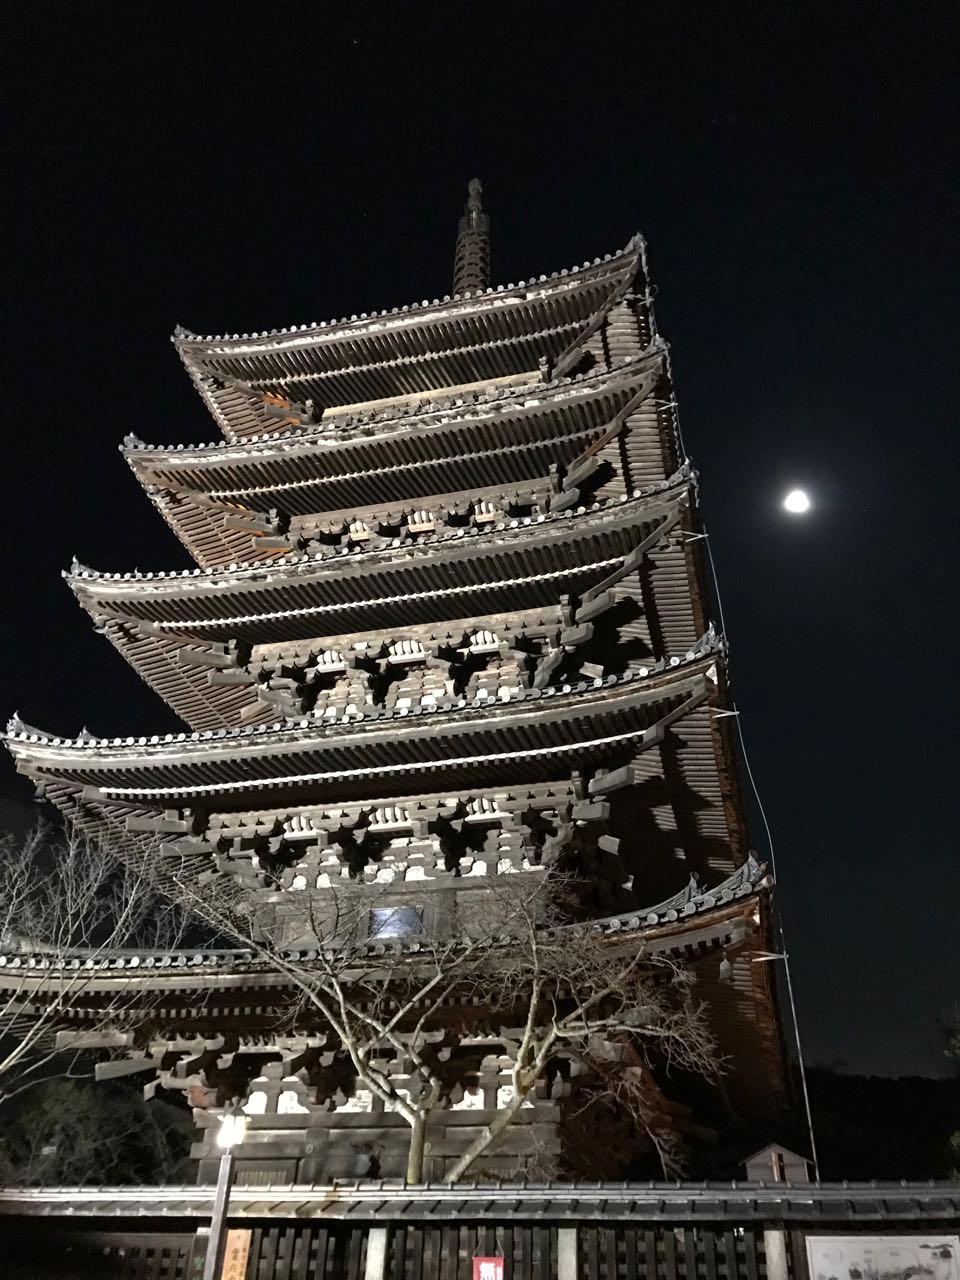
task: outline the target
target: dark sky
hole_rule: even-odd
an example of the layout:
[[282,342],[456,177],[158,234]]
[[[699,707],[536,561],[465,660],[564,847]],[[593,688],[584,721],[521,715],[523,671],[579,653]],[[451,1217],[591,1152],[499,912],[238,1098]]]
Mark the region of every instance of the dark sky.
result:
[[[741,722],[776,843],[777,867],[808,1058],[886,1074],[944,1069],[935,1020],[950,1013],[960,992],[956,699],[958,618],[956,488],[958,30],[955,4],[605,3],[234,4],[6,3],[3,7],[6,385],[4,707],[53,732],[146,733],[176,728],[171,715],[90,625],[58,576],[73,556],[104,570],[186,567],[186,554],[150,507],[115,449],[129,430],[154,443],[215,439],[217,432],[167,342],[177,321],[199,332],[260,330],[396,305],[446,293],[466,179],[479,174],[493,221],[494,279],[506,283],[619,249],[638,227],[648,237],[661,329],[671,345],[686,444],[702,476],[704,511],[718,568]],[[786,485],[807,485],[816,510],[798,522],[777,509]],[[28,802],[29,789],[4,760],[3,795]]]

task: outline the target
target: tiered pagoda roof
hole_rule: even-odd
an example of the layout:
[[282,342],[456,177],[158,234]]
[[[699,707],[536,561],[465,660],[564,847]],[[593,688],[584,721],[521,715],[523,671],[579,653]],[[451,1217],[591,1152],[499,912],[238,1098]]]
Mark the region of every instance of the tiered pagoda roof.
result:
[[[711,627],[695,475],[680,446],[666,347],[656,333],[642,239],[636,235],[622,252],[571,271],[325,324],[247,335],[200,337],[178,329],[174,345],[225,438],[222,443],[164,449],[128,435],[123,454],[141,485],[197,563],[176,572],[98,572],[76,563],[64,577],[93,622],[189,727],[179,734],[60,738],[11,721],[7,741],[19,768],[64,812],[123,847],[155,848],[206,875],[231,875],[264,901],[277,891],[368,880],[403,895],[480,891],[500,874],[535,874],[570,858],[593,883],[595,915],[698,963],[707,953],[729,1052],[748,1052],[773,1100],[784,1085],[767,966],[749,963],[764,947],[768,882],[751,865],[732,742],[725,646]],[[457,256],[459,279],[479,280],[489,255],[485,226],[468,202]],[[715,988],[719,958],[742,955],[730,995]]]
[[297,422],[331,410],[337,412],[482,386],[538,380],[545,369],[559,377],[576,364],[581,345],[599,330],[617,303],[629,294],[646,302],[642,239],[636,235],[622,252],[553,275],[400,308],[263,333],[200,336],[178,328],[173,341],[184,364],[228,442],[275,431],[278,417]]
[[629,456],[623,491],[648,488],[680,465],[669,421],[673,411],[662,343],[657,339],[635,357],[541,383],[460,391],[455,395],[324,417],[320,422],[231,443],[170,448],[149,446],[130,435],[123,448],[131,469],[180,539],[202,567],[272,559],[317,534],[317,513],[325,513],[324,530],[362,517],[398,530],[425,506],[441,528],[458,517],[466,495],[500,510],[533,505],[558,511],[576,504],[576,484],[561,482],[588,462],[598,438],[630,417]]

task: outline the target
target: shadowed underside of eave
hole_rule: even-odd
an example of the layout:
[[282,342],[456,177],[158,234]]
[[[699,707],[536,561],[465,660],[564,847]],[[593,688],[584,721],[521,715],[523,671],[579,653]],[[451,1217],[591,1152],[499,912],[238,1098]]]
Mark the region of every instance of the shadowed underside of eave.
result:
[[109,741],[42,738],[27,730],[7,734],[7,744],[19,764],[38,778],[42,775],[132,798],[226,792],[249,795],[280,780],[299,777],[326,784],[335,791],[351,780],[362,787],[382,790],[385,779],[480,762],[561,760],[566,763],[546,769],[566,777],[572,757],[631,753],[653,734],[655,726],[665,717],[672,719],[715,697],[719,678],[715,657],[711,655],[655,680],[634,679],[630,673],[619,682],[524,699],[509,706],[463,708],[459,713],[395,717],[370,716],[357,723],[331,727],[308,721],[238,731]]
[[665,889],[692,870],[713,880],[729,873],[747,854],[726,722],[715,715],[723,702],[723,672],[703,661],[697,671],[675,676],[672,687],[632,691],[635,683],[544,699],[513,710],[400,720],[392,730],[375,722],[341,734],[323,733],[318,726],[291,726],[240,734],[118,746],[94,743],[70,747],[31,741],[25,733],[9,743],[21,769],[67,814],[119,845],[152,849],[163,836],[132,832],[190,831],[195,819],[182,823],[184,806],[209,824],[276,832],[297,812],[337,825],[340,806],[420,809],[428,796],[474,796],[514,796],[507,808],[564,807],[575,793],[604,805],[613,801],[612,832],[632,847],[638,840],[647,853],[630,873]]
[[553,279],[394,313],[258,337],[204,339],[180,332],[174,341],[183,362],[228,440],[275,431],[278,419],[268,411],[264,396],[323,407],[358,404],[526,373],[536,380],[541,361],[556,362],[632,283],[641,267],[642,247],[636,240],[617,258]]
[[[607,528],[584,519],[558,521],[554,536],[536,538],[537,527],[508,538],[468,539],[452,546],[438,543],[436,556],[385,561],[370,555],[350,566],[354,575],[302,562],[254,575],[227,574],[211,581],[186,577],[159,584],[107,581],[74,576],[71,584],[99,627],[151,687],[195,729],[229,728],[276,719],[275,699],[261,698],[258,671],[267,657],[275,669],[302,669],[306,653],[353,651],[355,644],[374,656],[393,642],[456,646],[484,626],[509,644],[555,644],[558,635],[587,636],[582,658],[593,662],[593,645],[606,670],[652,668],[685,658],[702,638],[706,613],[696,561],[696,545],[687,540],[696,523],[685,486],[648,503],[614,505]],[[333,698],[348,716],[356,695]],[[589,615],[589,629],[563,630]],[[500,679],[506,697],[517,675]],[[619,573],[610,593],[600,589]],[[359,710],[373,697],[360,694]]]
[[612,423],[622,438],[620,465],[626,471],[606,484],[611,491],[643,490],[667,478],[679,465],[673,401],[659,345],[649,355],[613,372],[604,371],[562,387],[534,388],[484,411],[461,411],[369,428],[366,436],[329,430],[240,449],[155,450],[131,447],[125,453],[134,473],[175,533],[202,566],[272,559],[284,540],[271,536],[286,530],[295,545],[298,526],[329,511],[352,519],[462,503],[482,497],[505,509],[512,496],[539,491],[541,505],[557,489],[568,467],[574,468]]

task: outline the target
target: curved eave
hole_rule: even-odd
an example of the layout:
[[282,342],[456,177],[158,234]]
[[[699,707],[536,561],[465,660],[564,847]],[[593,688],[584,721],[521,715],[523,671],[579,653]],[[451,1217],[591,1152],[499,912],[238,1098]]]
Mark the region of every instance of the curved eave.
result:
[[[133,446],[124,451],[134,474],[182,542],[203,566],[271,558],[279,554],[258,536],[256,516],[275,511],[291,521],[329,511],[362,513],[378,506],[422,505],[424,496],[509,490],[548,477],[552,466],[567,467],[626,407],[651,438],[632,449],[649,455],[642,484],[664,476],[677,465],[672,420],[649,427],[641,407],[662,388],[665,366],[659,347],[640,360],[567,385],[525,391],[524,395],[464,410],[368,425],[365,434],[344,438],[339,432],[309,433],[248,448],[153,450]],[[245,512],[255,513],[251,527],[242,524]],[[671,400],[668,386],[661,398]]]
[[161,804],[253,795],[273,787],[380,793],[398,781],[429,774],[442,786],[444,775],[486,768],[488,773],[525,771],[547,777],[627,759],[660,742],[667,728],[717,697],[719,678],[714,654],[652,679],[628,675],[612,682],[583,682],[569,692],[529,693],[495,709],[469,708],[456,715],[438,713],[386,718],[376,713],[345,728],[302,721],[295,724],[211,734],[134,740],[117,745],[102,742],[47,739],[27,730],[8,734],[6,741],[19,769],[40,782],[48,780],[83,790],[84,803]]
[[257,643],[426,621],[556,602],[559,595],[600,579],[661,522],[675,522],[693,506],[693,481],[683,474],[646,495],[598,503],[588,510],[499,523],[487,532],[450,532],[402,547],[313,558],[304,555],[286,556],[265,566],[155,575],[102,575],[81,567],[65,576],[81,604],[95,619],[112,618],[141,627],[201,640],[241,636]]
[[196,386],[228,440],[271,431],[277,420],[266,411],[263,395],[272,394],[298,401],[309,399],[324,407],[369,403],[447,386],[465,386],[523,374],[535,379],[541,359],[551,361],[567,351],[617,297],[626,292],[642,267],[642,245],[635,239],[624,253],[588,268],[546,280],[390,313],[361,317],[331,325],[312,325],[293,331],[244,337],[200,338],[178,332],[174,343]]
[[[666,346],[658,338],[646,351],[615,366],[534,386],[457,394],[455,398],[425,405],[421,402],[404,410],[386,409],[294,431],[276,431],[259,440],[224,441],[182,446],[148,445],[139,441],[122,445],[120,450],[138,475],[167,468],[216,477],[223,471],[232,478],[234,468],[263,466],[321,452],[322,459],[331,461],[331,476],[355,466],[353,449],[366,459],[374,451],[383,451],[388,461],[412,433],[417,437],[417,457],[437,440],[446,447],[466,433],[474,434],[495,422],[498,430],[551,410],[556,405],[589,401],[632,389],[648,372],[662,365]],[[216,487],[215,480],[203,480],[205,487]]]
[[460,295],[378,312],[262,333],[236,335],[198,335],[181,328],[172,338],[177,350],[197,356],[225,353],[239,355],[275,352],[360,339],[373,333],[413,329],[488,311],[496,313],[537,299],[557,297],[611,278],[620,282],[640,264],[643,246],[641,237],[636,233],[621,252],[582,265],[511,285],[494,286],[478,293]]
[[[233,989],[241,1000],[244,992],[260,987],[274,990],[282,984],[279,971],[245,951],[192,951],[115,953],[103,956],[81,952],[61,960],[26,952],[0,953],[0,990],[19,990],[38,999],[55,997],[56,974],[74,974],[81,965],[88,964],[90,973],[81,980],[84,1000],[98,992],[119,992],[133,984],[152,1000],[156,994]],[[672,955],[688,962],[718,948],[731,946],[747,924],[747,942],[738,944],[748,953],[759,950],[765,943],[757,911],[772,890],[773,882],[756,863],[747,863],[722,883],[695,896],[681,911],[659,904],[593,922],[614,947],[639,943],[650,956]],[[283,955],[298,963],[310,963],[303,952],[290,952]],[[85,1011],[79,1007],[69,1020],[81,1022]],[[386,952],[385,946],[370,947],[372,957]],[[102,1016],[94,1007],[87,1012],[92,1019]]]

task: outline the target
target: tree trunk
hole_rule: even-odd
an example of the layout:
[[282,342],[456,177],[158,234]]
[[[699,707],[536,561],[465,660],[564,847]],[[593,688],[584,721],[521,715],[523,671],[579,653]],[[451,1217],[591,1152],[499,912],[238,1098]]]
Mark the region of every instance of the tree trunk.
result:
[[463,1154],[446,1174],[444,1180],[451,1183],[458,1181],[469,1169],[477,1157],[491,1147],[508,1127],[522,1106],[527,1094],[515,1094],[505,1108],[499,1111],[495,1119],[484,1128]]
[[423,1183],[423,1171],[427,1116],[419,1113],[411,1126],[406,1176],[405,1182],[408,1186]]

